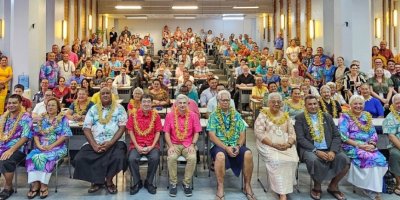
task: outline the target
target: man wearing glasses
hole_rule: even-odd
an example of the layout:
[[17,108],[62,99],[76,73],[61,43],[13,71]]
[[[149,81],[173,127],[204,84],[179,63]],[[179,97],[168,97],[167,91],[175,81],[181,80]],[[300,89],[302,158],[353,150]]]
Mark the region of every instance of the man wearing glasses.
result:
[[50,99],[54,97],[53,91],[49,89],[48,90],[44,92],[44,100],[36,105],[33,110],[32,112],[32,116],[35,123],[36,122],[40,120],[42,114],[47,112],[46,108],[47,102]]

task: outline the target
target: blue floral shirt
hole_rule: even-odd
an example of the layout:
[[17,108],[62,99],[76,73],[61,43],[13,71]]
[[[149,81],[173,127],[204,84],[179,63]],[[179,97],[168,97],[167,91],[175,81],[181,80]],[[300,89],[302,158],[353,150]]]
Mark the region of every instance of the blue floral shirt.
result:
[[[389,113],[385,119],[384,120],[382,126],[384,135],[385,134],[390,134],[394,135],[398,138],[400,139],[400,121],[398,121],[392,113]],[[388,146],[388,148],[394,147],[393,146],[393,144],[391,142]]]

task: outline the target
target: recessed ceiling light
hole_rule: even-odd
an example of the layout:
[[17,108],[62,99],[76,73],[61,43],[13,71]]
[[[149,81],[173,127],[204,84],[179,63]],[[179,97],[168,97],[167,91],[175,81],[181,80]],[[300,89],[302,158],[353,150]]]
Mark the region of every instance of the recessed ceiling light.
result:
[[126,16],[126,19],[148,19],[148,17],[144,15],[140,15],[136,16]]
[[179,10],[194,10],[198,9],[198,6],[172,6],[172,9]]
[[257,9],[260,7],[258,6],[234,6],[233,9]]
[[223,14],[222,16],[224,17],[233,16],[244,16],[244,14]]
[[142,7],[140,6],[128,6],[118,5],[114,7],[117,9],[136,9],[134,10],[142,9]]
[[222,20],[244,20],[244,17],[223,17]]

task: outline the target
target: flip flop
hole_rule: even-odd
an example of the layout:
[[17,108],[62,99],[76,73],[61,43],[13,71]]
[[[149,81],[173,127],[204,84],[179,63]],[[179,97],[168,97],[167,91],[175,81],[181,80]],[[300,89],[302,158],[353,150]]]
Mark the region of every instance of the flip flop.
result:
[[253,194],[247,193],[245,193],[245,195],[247,199],[248,200],[257,200],[255,197],[255,196],[254,192]]
[[337,199],[338,200],[346,200],[346,198],[344,194],[342,192],[338,191],[334,191],[327,189],[327,192]]
[[395,194],[399,196],[400,196],[400,187],[396,187],[394,191],[394,195]]
[[[321,198],[322,191],[321,190],[313,189],[312,189],[310,193],[310,197],[315,200],[320,200]],[[313,195],[312,191],[313,192],[318,194],[317,195]]]
[[220,196],[216,195],[216,200],[224,200],[224,195]]
[[[37,197],[39,193],[39,189],[35,190],[30,189],[27,195],[27,196],[28,199],[32,199],[36,197],[36,195]],[[29,193],[31,194],[33,195],[29,195]]]
[[110,184],[112,185],[106,185],[107,192],[111,194],[116,194],[118,191],[115,184]]
[[47,198],[48,194],[49,196],[48,188],[47,188],[43,190],[40,190],[40,198],[43,199]]

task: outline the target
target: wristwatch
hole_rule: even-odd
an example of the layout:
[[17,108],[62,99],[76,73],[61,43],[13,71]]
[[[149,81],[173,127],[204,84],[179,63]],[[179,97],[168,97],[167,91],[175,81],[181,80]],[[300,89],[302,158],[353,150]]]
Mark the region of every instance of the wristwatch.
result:
[[315,154],[317,154],[317,149],[315,148],[311,151]]

